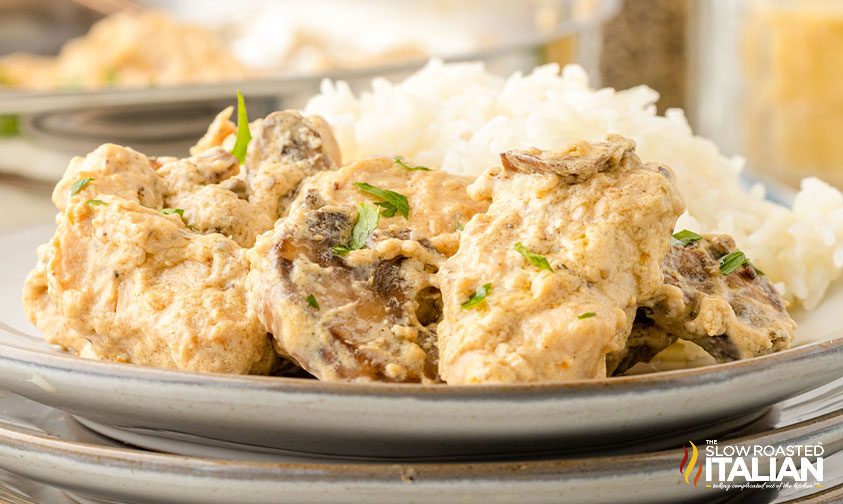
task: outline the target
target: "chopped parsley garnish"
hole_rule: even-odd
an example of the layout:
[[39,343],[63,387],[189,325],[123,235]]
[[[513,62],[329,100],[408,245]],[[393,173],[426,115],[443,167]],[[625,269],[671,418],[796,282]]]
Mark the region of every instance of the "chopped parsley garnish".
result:
[[695,242],[704,239],[701,235],[688,230],[683,230],[672,235],[678,244],[680,244],[683,246],[687,246]]
[[383,201],[379,201],[374,204],[382,208],[381,212],[383,216],[388,218],[394,216],[398,208],[392,203]]
[[514,249],[527,259],[532,264],[540,269],[543,269],[553,273],[553,270],[545,256],[534,253],[529,250],[520,242],[515,244]]
[[248,145],[252,138],[250,133],[248,116],[244,98],[242,92],[238,90],[237,95],[238,111],[237,134],[235,144],[231,152],[238,159],[241,164],[245,161]]
[[460,232],[464,231],[464,228],[463,224],[458,221],[456,223],[456,229]]
[[748,263],[748,259],[742,251],[736,251],[723,256],[719,261],[719,269],[723,275],[728,275],[740,267]]
[[320,307],[314,295],[311,294],[307,296],[306,301],[309,306],[319,311]]
[[461,306],[464,309],[473,309],[484,301],[491,290],[492,287],[492,283],[486,283],[476,289],[466,302],[462,303]]
[[377,209],[365,203],[361,203],[358,207],[358,219],[352,231],[350,245],[353,250],[361,249],[366,246],[368,240],[379,224],[379,214]]
[[90,199],[86,201],[85,200],[85,204],[89,206],[97,206],[104,205],[107,203],[103,201],[98,199]]
[[746,256],[742,251],[738,250],[722,257],[719,261],[719,266],[720,272],[724,275],[728,275],[743,266],[748,265],[753,268],[756,274],[761,275],[765,275],[765,273],[754,265]]
[[395,157],[394,162],[398,165],[410,171],[431,171],[430,168],[420,165],[414,166],[407,163],[400,157]]
[[595,317],[598,315],[594,312],[586,312],[577,316],[577,318],[581,320]]
[[14,137],[20,135],[20,131],[19,116],[12,114],[0,114],[0,138],[5,137]]
[[188,223],[187,219],[184,216],[184,209],[178,208],[165,208],[161,210],[161,214],[168,215],[178,215],[181,219],[186,226]]
[[335,246],[332,250],[335,254],[343,256],[354,250],[359,250],[365,247],[370,237],[378,225],[380,216],[378,209],[366,203],[360,203],[358,206],[358,217],[351,234],[350,240],[348,244]]
[[94,178],[88,177],[81,179],[77,180],[71,187],[70,192],[70,196],[73,196],[77,194],[87,186],[91,181],[95,180]]
[[364,182],[354,182],[353,185],[362,191],[380,198],[383,200],[374,203],[382,208],[382,212],[385,217],[390,217],[394,216],[396,212],[408,219],[409,213],[409,204],[406,196],[390,190],[377,187]]

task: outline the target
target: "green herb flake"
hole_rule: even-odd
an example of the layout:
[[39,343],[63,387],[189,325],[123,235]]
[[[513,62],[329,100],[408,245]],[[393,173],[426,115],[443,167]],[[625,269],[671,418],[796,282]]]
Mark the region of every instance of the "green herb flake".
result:
[[553,270],[545,256],[534,253],[529,250],[520,242],[515,244],[514,249],[528,260],[532,264],[540,269],[546,270],[552,273]]
[[0,138],[11,137],[15,137],[20,135],[21,131],[20,129],[19,116],[12,114],[0,114]]
[[398,208],[391,203],[383,201],[379,201],[374,203],[381,208],[381,214],[385,217],[389,218],[394,216]]
[[577,316],[578,319],[582,320],[592,318],[597,316],[598,315],[594,312],[586,312]]
[[687,246],[695,242],[702,240],[703,238],[702,236],[686,229],[676,233],[672,235],[675,240],[679,244],[683,246]]
[[400,157],[394,157],[394,163],[410,171],[431,171],[431,169],[427,167],[419,165],[414,166],[407,163]]
[[742,251],[738,250],[720,258],[719,263],[719,269],[723,275],[729,275],[737,269],[742,266],[749,264],[749,260]]
[[337,255],[341,256],[345,256],[353,249],[351,249],[347,246],[342,246],[339,245],[332,247],[332,252]]
[[364,182],[354,182],[353,185],[363,192],[380,198],[385,201],[374,203],[382,208],[384,216],[389,217],[394,216],[396,212],[407,218],[409,217],[409,204],[406,196],[390,190],[377,187]]
[[358,219],[352,231],[351,239],[349,245],[354,250],[358,250],[365,247],[370,237],[379,224],[379,213],[377,209],[365,203],[361,203],[358,207]]
[[89,183],[96,179],[89,177],[77,180],[70,188],[70,196],[74,196],[78,194],[82,190],[87,187]]
[[358,206],[358,217],[351,234],[350,240],[347,245],[339,245],[332,248],[333,252],[338,255],[343,256],[347,255],[350,251],[363,249],[379,223],[380,214],[377,208],[371,205],[361,202]]
[[490,292],[492,287],[492,283],[486,283],[476,289],[466,302],[462,303],[461,306],[464,309],[473,309],[484,301]]
[[245,161],[248,146],[252,138],[249,128],[249,121],[245,101],[242,92],[238,90],[237,95],[238,120],[236,141],[231,153],[238,159],[241,164]]
[[188,223],[187,219],[184,216],[184,209],[178,208],[165,208],[160,211],[164,215],[178,215],[181,219],[186,226]]
[[90,199],[86,201],[85,200],[85,204],[89,206],[97,206],[106,205],[106,202],[103,201],[98,199]]
[[464,231],[464,227],[463,224],[458,221],[456,223],[456,227],[457,231],[462,232]]
[[307,296],[306,301],[309,306],[319,311],[320,307],[314,295],[311,294]]

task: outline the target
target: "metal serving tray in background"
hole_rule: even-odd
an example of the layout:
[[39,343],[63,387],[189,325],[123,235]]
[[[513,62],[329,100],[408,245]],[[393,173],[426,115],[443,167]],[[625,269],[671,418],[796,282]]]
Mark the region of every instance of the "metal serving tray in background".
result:
[[[106,142],[128,145],[148,155],[184,155],[189,147],[203,134],[213,116],[224,107],[233,104],[236,90],[241,89],[248,101],[250,115],[258,117],[279,109],[300,107],[316,92],[324,78],[346,80],[355,90],[367,86],[375,75],[397,80],[421,67],[427,60],[417,59],[388,65],[305,75],[283,76],[222,83],[136,89],[122,88],[77,91],[65,90],[42,92],[0,89],[0,114],[14,134],[0,137],[0,172],[51,181],[59,178],[71,156],[83,154]],[[554,29],[542,31],[525,29],[506,44],[467,53],[449,55],[443,58],[448,61],[480,60],[486,63],[489,68],[503,74],[518,70],[526,70],[546,61],[548,46],[562,39],[572,60],[583,64],[592,74],[596,74],[600,23],[617,11],[617,0],[548,0],[543,2],[523,2],[524,9],[551,4],[564,14]],[[332,2],[339,8],[348,0]],[[436,3],[415,0],[416,4]]]

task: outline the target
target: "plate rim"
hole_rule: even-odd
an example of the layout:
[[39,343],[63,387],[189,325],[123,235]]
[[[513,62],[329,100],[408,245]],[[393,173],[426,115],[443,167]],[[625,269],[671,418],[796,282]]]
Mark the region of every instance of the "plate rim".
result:
[[[204,373],[84,359],[70,354],[25,348],[7,343],[0,343],[0,361],[33,365],[67,373],[80,373],[104,378],[156,382],[171,385],[187,385],[214,388],[225,388],[259,390],[271,393],[276,392],[340,395],[351,397],[397,397],[424,399],[474,399],[488,397],[499,399],[533,398],[549,396],[590,394],[608,390],[617,393],[687,387],[701,382],[712,383],[725,381],[781,364],[809,361],[821,356],[830,358],[837,353],[843,364],[843,330],[837,329],[830,339],[798,346],[780,352],[737,361],[637,375],[588,380],[584,379],[570,381],[517,384],[485,384],[463,385],[431,384],[404,384],[373,382],[329,382],[313,379],[251,375],[235,375],[216,373]],[[35,338],[0,321],[0,331],[29,339]]]
[[[0,420],[0,449],[19,449],[47,455],[72,457],[81,456],[83,463],[145,469],[164,467],[183,470],[185,474],[203,470],[218,476],[220,471],[231,471],[231,475],[241,474],[248,469],[277,479],[280,471],[290,470],[291,480],[301,481],[304,477],[339,476],[357,481],[368,476],[368,482],[383,482],[385,476],[391,478],[410,469],[416,476],[424,475],[429,482],[442,481],[453,481],[455,477],[478,479],[497,478],[506,471],[520,477],[529,476],[558,477],[566,474],[586,477],[591,473],[606,474],[605,467],[625,468],[625,472],[642,468],[637,463],[645,462],[667,466],[674,471],[678,465],[680,448],[636,453],[590,456],[558,455],[557,458],[458,462],[415,462],[393,461],[362,462],[264,461],[225,459],[154,452],[131,447],[112,447],[65,439],[51,434]],[[718,445],[782,444],[825,435],[835,437],[833,444],[836,450],[823,454],[830,456],[843,450],[843,410],[838,410],[775,429],[724,440]]]

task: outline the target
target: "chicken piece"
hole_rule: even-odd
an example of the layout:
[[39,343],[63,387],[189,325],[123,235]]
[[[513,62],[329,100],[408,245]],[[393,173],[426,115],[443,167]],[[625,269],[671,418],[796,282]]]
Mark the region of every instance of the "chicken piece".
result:
[[[306,181],[286,218],[278,221],[274,231],[261,236],[249,255],[252,264],[248,284],[250,300],[263,324],[274,334],[277,351],[291,357],[310,373],[325,381],[350,381],[433,382],[437,380],[436,326],[441,316],[441,299],[434,276],[438,266],[457,246],[456,226],[485,208],[485,203],[469,201],[465,191],[468,179],[438,171],[408,171],[388,159],[372,159],[353,164],[334,172],[324,172]],[[358,205],[364,201],[373,207],[370,196],[353,186],[351,182],[364,182],[405,195],[409,204],[409,216],[382,216],[365,248],[340,256],[332,250],[336,246],[346,245],[358,219]]]
[[303,179],[318,172],[336,168],[335,160],[340,160],[339,150],[330,128],[320,117],[305,118],[295,111],[277,112],[256,121],[251,126],[257,136],[250,144],[247,165],[253,168],[241,174],[239,162],[230,152],[219,145],[228,142],[221,136],[235,128],[229,119],[232,110],[226,109],[218,115],[203,139],[192,149],[193,157],[164,163],[157,171],[164,181],[165,202],[168,207],[182,209],[186,220],[192,228],[203,233],[217,232],[233,238],[242,246],[251,248],[257,235],[271,229],[276,219],[283,214]]
[[209,185],[194,191],[174,196],[168,199],[168,206],[183,209],[186,222],[195,230],[204,233],[218,233],[231,238],[241,246],[247,248],[253,245],[258,235],[272,228],[275,221],[269,215],[261,211],[245,199],[241,199],[236,193],[229,189],[220,185]]
[[[721,273],[719,263],[721,258],[737,250],[734,240],[727,235],[710,235],[686,247],[675,246],[664,262],[665,285],[663,293],[648,314],[655,322],[669,332],[699,345],[720,362],[751,357],[778,351],[788,347],[795,333],[796,325],[787,312],[785,302],[770,281],[750,264],[744,264],[726,276]],[[676,306],[684,306],[680,316],[674,316]]]
[[788,314],[785,302],[770,281],[750,264],[743,265],[727,275],[721,274],[719,262],[721,258],[737,250],[734,240],[726,235],[707,235],[702,239],[686,246],[674,244],[662,264],[666,282],[658,296],[641,308],[639,320],[669,334],[671,338],[646,342],[647,350],[627,359],[627,365],[618,367],[616,373],[622,372],[637,361],[647,361],[678,338],[698,345],[720,362],[736,360],[767,354],[788,348],[795,334],[796,324]]
[[[150,208],[161,208],[163,204],[162,184],[148,158],[132,149],[111,144],[104,144],[83,158],[79,157],[73,158],[63,176],[53,191],[52,200],[58,210],[62,212],[69,203],[95,198],[98,194],[109,194],[133,201]],[[92,179],[72,195],[75,183],[88,178]]]
[[212,148],[222,146],[228,137],[236,134],[236,126],[230,119],[234,110],[234,106],[229,106],[217,114],[215,118],[209,126],[204,136],[198,141],[196,145],[192,146],[189,151],[192,156],[198,156]]
[[49,342],[86,359],[102,360],[88,340],[73,329],[69,327],[49,293],[47,270],[51,255],[50,243],[39,246],[36,253],[38,261],[36,267],[30,272],[25,281],[23,302],[26,315],[33,324],[40,328],[45,335],[45,339]]
[[217,184],[236,176],[240,173],[239,160],[230,152],[220,147],[212,147],[200,153],[184,159],[169,159],[156,169],[157,176],[161,177],[163,189],[165,196],[173,195],[191,191],[213,184]]
[[248,201],[245,183],[240,177],[240,162],[228,151],[220,147],[214,147],[189,158],[172,160],[163,164],[157,171],[162,180],[165,207],[184,209],[184,218],[191,228],[202,233],[220,233],[233,239],[243,247],[252,247],[257,235],[272,228],[275,220],[270,214]]
[[[266,373],[271,368],[276,357],[259,321],[246,308],[243,286],[248,268],[241,247],[251,247],[259,233],[272,229],[276,212],[249,200],[251,194],[237,159],[219,144],[231,126],[228,111],[222,111],[206,136],[207,146],[188,159],[148,158],[130,149],[112,145],[102,146],[84,158],[75,158],[52,195],[59,212],[59,229],[52,241],[39,252],[39,262],[25,283],[24,302],[29,318],[44,331],[48,340],[80,354],[95,358],[186,369],[243,373]],[[282,114],[294,132],[287,135],[290,145],[270,141],[280,160],[296,159],[294,178],[309,170],[308,159],[325,168],[335,166],[323,151],[339,158],[335,140],[324,121],[305,119],[292,112]],[[98,226],[80,228],[79,214],[100,208],[106,222],[90,218]],[[171,226],[179,222],[181,241],[168,234],[169,248],[160,242],[162,227]],[[97,275],[102,270],[121,272],[108,286]],[[289,179],[289,164],[277,163],[278,177]],[[209,283],[199,282],[203,266]],[[272,176],[269,165],[264,167],[263,178]],[[184,321],[172,322],[180,309]],[[87,305],[99,307],[91,313],[84,312]],[[171,216],[161,212],[167,208],[175,210]],[[118,223],[134,225],[120,230]],[[162,300],[175,306],[167,310]],[[115,260],[121,267],[108,268]],[[302,124],[312,129],[302,133]],[[80,285],[67,286],[70,279]],[[297,190],[299,178],[290,189]],[[95,262],[94,251],[102,256]],[[168,333],[168,325],[178,328]]]
[[[104,360],[204,372],[265,374],[271,371],[275,358],[270,339],[253,312],[247,309],[244,285],[248,268],[244,252],[234,241],[217,234],[201,235],[188,230],[177,215],[164,215],[130,200],[108,195],[99,195],[100,204],[73,202],[59,218],[55,236],[41,253],[43,273],[40,266],[30,277],[25,292],[30,317],[51,342],[79,351],[82,340],[90,347],[84,350]],[[51,304],[44,303],[44,277]]]
[[381,218],[379,229],[386,235],[401,239],[419,241],[432,246],[447,257],[453,255],[459,245],[459,226],[471,219],[475,214],[483,212],[488,208],[488,202],[470,200],[465,192],[469,179],[437,170],[426,171],[405,169],[390,158],[372,158],[354,163],[336,171],[323,172],[309,179],[292,205],[291,211],[295,212],[302,206],[312,206],[308,199],[318,198],[334,206],[353,205],[365,200],[375,204],[381,199],[359,189],[354,183],[367,183],[374,186],[395,191],[407,197],[410,210],[408,218]]
[[305,177],[323,170],[334,169],[340,157],[339,150],[330,128],[320,117],[306,118],[293,111],[272,113],[269,117],[255,121],[251,127],[263,140],[250,142],[250,157],[247,163],[255,169],[241,173],[239,161],[221,145],[231,143],[226,138],[235,133],[235,126],[229,119],[233,109],[228,108],[218,115],[203,138],[191,149],[192,157],[163,164],[157,171],[164,181],[165,204],[169,207],[183,209],[185,218],[191,227],[203,233],[217,232],[232,238],[244,247],[252,247],[257,235],[271,229],[276,219],[286,212],[286,208]]
[[[444,305],[444,318],[438,327],[441,377],[449,384],[499,383],[555,381],[606,377],[606,355],[622,347],[630,333],[637,306],[657,293],[663,281],[660,263],[670,248],[670,233],[684,206],[668,168],[654,163],[642,164],[634,152],[634,142],[612,134],[602,143],[579,142],[557,152],[517,151],[502,154],[503,166],[490,169],[468,188],[474,199],[492,201],[487,213],[477,215],[464,227],[458,252],[443,264],[438,274]],[[478,302],[478,287],[489,285],[484,299]],[[552,272],[542,266],[541,258],[529,254],[543,256]]]
[[[211,148],[196,156],[184,159],[170,158],[149,158],[131,149],[106,143],[84,158],[74,158],[53,193],[53,200],[59,211],[64,210],[69,201],[84,201],[105,193],[138,202],[152,209],[177,208],[184,210],[184,216],[194,230],[204,233],[220,233],[232,238],[244,247],[252,246],[257,235],[270,229],[275,221],[267,212],[261,212],[247,200],[244,180],[236,178],[240,172],[239,162],[231,153],[219,147]],[[76,194],[71,195],[75,183],[91,178]]]
[[26,277],[24,288],[24,309],[29,320],[43,331],[48,341],[61,346],[78,354],[87,346],[87,340],[67,326],[63,317],[58,308],[50,297],[48,290],[47,266],[50,262],[52,249],[49,243],[40,245],[36,251],[37,261],[36,267]]
[[272,217],[273,221],[284,215],[300,184],[307,177],[322,171],[336,169],[340,160],[339,149],[329,127],[319,118],[306,118],[298,112],[290,110],[281,112],[273,112],[261,121],[256,121],[253,127],[253,138],[248,147],[245,168],[250,201]]

